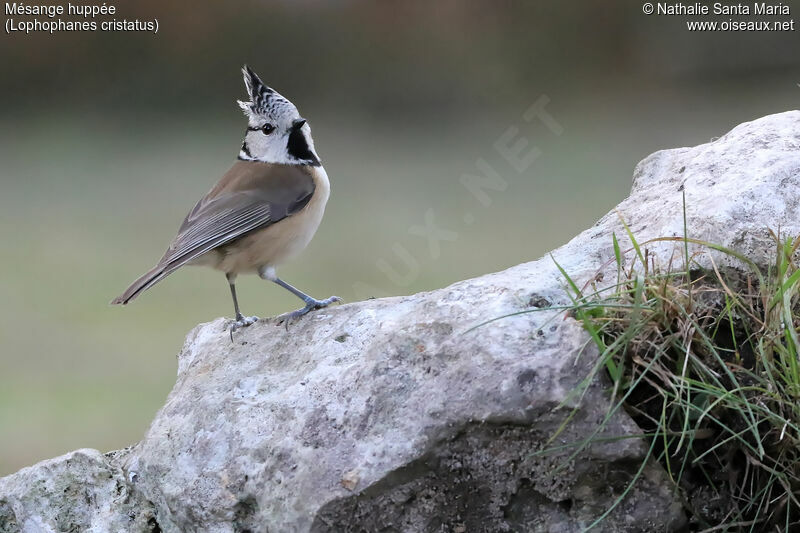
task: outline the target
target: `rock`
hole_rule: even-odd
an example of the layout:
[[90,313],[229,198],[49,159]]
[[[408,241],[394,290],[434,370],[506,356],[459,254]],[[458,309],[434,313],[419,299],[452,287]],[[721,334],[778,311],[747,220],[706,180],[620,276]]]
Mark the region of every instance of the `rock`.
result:
[[[477,320],[524,309],[528,290],[515,287],[514,275],[471,281],[426,294],[360,303],[314,314],[288,330],[269,321],[246,331],[231,344],[223,318],[194,330],[181,354],[178,383],[144,439],[130,454],[128,470],[137,474],[136,487],[164,513],[157,518],[164,532],[203,528],[215,531],[261,531],[266,523],[272,531],[375,531],[391,526],[397,531],[449,531],[461,525],[468,531],[502,531],[534,526],[550,532],[557,523],[573,529],[599,515],[625,487],[632,468],[643,456],[642,443],[632,440],[598,445],[567,462],[567,469],[555,472],[564,457],[534,457],[570,410],[552,411],[561,403],[576,405],[570,395],[597,356],[584,333],[579,325],[554,312],[508,318],[468,333]],[[635,523],[665,523],[678,520],[666,482],[654,466],[645,481],[633,492]],[[598,383],[589,389],[574,426],[557,443],[570,443],[587,437],[609,409],[606,390]],[[638,430],[627,417],[615,416],[601,437],[635,434]],[[609,519],[619,532],[631,513],[627,505]],[[336,336],[350,334],[346,343],[335,342]],[[610,482],[609,472],[624,472]]]
[[[632,195],[595,225],[544,259],[426,293],[361,302],[317,311],[286,329],[267,319],[237,333],[232,344],[222,318],[191,331],[181,353],[176,385],[141,443],[113,458],[85,450],[40,464],[0,480],[0,531],[110,530],[115,531],[303,532],[376,531],[577,531],[589,525],[621,496],[647,455],[643,441],[606,439],[640,432],[623,411],[613,413],[603,431],[596,433],[611,406],[605,379],[594,379],[582,397],[571,393],[593,365],[598,353],[582,328],[562,311],[547,308],[570,303],[554,259],[579,283],[613,284],[612,232],[628,247],[623,217],[640,242],[663,236],[683,236],[683,194],[690,236],[735,248],[765,267],[776,248],[768,230],[780,228],[783,235],[800,233],[800,112],[792,111],[743,124],[711,144],[654,153],[636,167]],[[653,461],[645,463],[641,478],[596,531],[677,531],[686,521],[664,472]],[[653,242],[646,246],[664,263],[683,247],[670,242]],[[697,261],[737,269],[736,262],[722,255],[704,254]],[[570,444],[588,439],[601,439],[572,457]],[[575,416],[554,442],[548,442],[570,412]],[[536,453],[561,446],[555,454]],[[89,496],[72,489],[80,484]]]
[[[715,141],[696,147],[659,151],[646,158],[635,169],[631,196],[616,207],[640,241],[662,236],[684,236],[681,189],[685,191],[689,236],[737,250],[762,267],[772,263],[776,248],[769,233],[770,229],[784,236],[798,236],[800,232],[800,111],[790,111],[742,124]],[[615,213],[611,213],[601,220],[599,227],[620,232]],[[666,257],[671,249],[669,245],[651,246]],[[731,263],[730,257],[717,253],[714,258],[725,264]]]
[[0,479],[0,532],[5,533],[83,532],[94,533],[125,531],[147,532],[156,531],[155,511],[151,503],[141,501],[125,478],[118,463],[119,451],[104,455],[95,450],[83,449],[26,468],[13,475]]

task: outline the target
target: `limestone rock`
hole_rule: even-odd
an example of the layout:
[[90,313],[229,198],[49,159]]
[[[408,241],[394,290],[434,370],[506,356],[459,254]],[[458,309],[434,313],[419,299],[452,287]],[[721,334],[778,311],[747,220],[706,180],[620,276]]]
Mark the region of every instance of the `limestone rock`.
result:
[[122,531],[151,532],[158,531],[153,504],[141,501],[125,478],[117,460],[122,451],[104,455],[95,450],[81,449],[24,469],[11,476],[0,479],[0,533],[39,533],[62,532],[101,533]]

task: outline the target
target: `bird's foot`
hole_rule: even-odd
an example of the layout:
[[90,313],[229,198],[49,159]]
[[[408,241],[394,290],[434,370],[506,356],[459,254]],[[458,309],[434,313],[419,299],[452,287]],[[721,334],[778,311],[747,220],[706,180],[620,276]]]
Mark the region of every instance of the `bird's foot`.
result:
[[233,333],[237,330],[244,327],[251,325],[260,319],[256,316],[246,317],[240,314],[236,316],[236,320],[232,322],[230,328],[230,332],[231,342],[233,342]]
[[303,308],[287,313],[281,315],[277,317],[277,324],[284,324],[288,327],[289,322],[306,314],[313,310],[317,310],[328,306],[333,303],[343,301],[339,296],[332,296],[323,300],[319,300],[312,298],[306,299],[306,304]]

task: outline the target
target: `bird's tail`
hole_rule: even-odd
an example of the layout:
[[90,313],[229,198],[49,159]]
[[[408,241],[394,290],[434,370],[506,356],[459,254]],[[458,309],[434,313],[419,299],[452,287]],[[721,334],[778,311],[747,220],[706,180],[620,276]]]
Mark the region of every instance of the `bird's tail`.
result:
[[149,271],[141,276],[135,281],[119,296],[110,302],[113,305],[118,304],[125,305],[137,297],[143,292],[153,286],[164,278],[174,270],[167,267],[170,266],[159,263]]

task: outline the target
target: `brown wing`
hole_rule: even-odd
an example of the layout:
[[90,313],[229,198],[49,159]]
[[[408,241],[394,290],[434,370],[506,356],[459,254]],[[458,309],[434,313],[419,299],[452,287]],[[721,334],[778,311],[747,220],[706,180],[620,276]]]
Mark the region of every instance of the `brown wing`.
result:
[[297,212],[307,204],[314,192],[314,180],[304,168],[297,166],[238,161],[208,194],[196,204],[184,220],[177,235],[157,265],[131,285],[125,292],[111,303],[126,303],[131,300],[178,268],[213,249],[231,242],[248,233],[279,221]]

